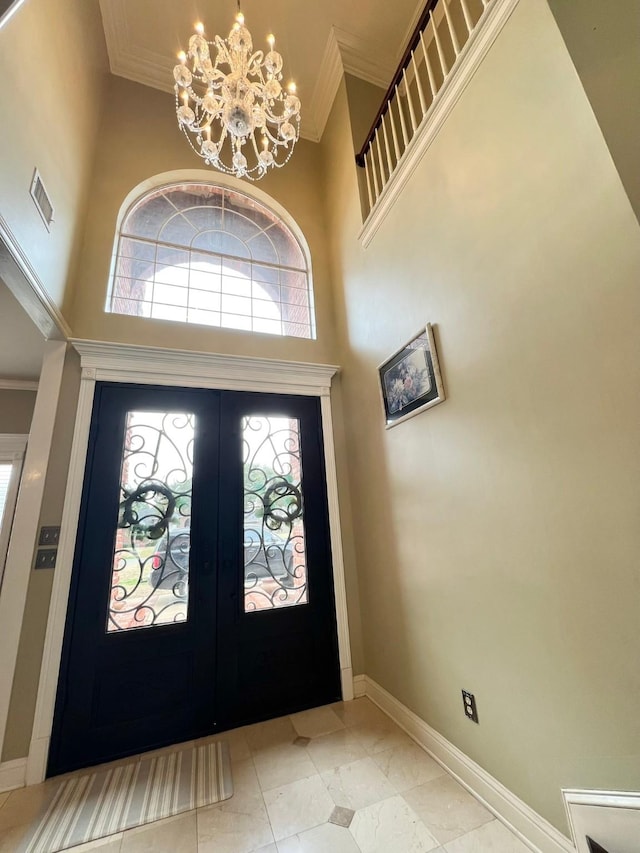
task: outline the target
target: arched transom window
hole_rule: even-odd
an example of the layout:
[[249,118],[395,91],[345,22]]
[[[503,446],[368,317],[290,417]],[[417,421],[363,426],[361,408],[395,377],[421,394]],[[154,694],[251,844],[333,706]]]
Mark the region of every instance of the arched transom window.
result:
[[247,195],[224,187],[195,183],[185,183],[157,189],[137,201],[124,217],[117,242],[113,276],[106,310],[114,313],[305,338],[315,338],[312,292],[306,255],[290,228],[271,210]]

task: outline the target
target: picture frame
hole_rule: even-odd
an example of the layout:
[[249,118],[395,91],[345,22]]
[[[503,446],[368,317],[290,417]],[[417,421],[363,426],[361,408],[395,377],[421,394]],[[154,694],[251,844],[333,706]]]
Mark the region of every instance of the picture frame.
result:
[[435,406],[446,399],[435,344],[432,326],[428,324],[378,367],[381,392],[385,416],[385,429],[391,428],[426,409]]

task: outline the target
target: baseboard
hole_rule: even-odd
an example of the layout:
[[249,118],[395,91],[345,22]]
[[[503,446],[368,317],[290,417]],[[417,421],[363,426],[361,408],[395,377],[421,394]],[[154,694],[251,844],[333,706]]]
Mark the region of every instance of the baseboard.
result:
[[354,698],[360,698],[366,695],[366,675],[357,675],[353,677],[353,688]]
[[569,839],[471,759],[368,676],[355,676],[354,681],[354,692],[359,695],[360,682],[356,683],[356,679],[362,679],[367,697],[377,705],[403,729],[462,785],[476,797],[528,846],[537,853],[575,853],[575,848]]
[[27,760],[26,757],[14,760],[0,763],[0,792],[10,791],[25,786]]

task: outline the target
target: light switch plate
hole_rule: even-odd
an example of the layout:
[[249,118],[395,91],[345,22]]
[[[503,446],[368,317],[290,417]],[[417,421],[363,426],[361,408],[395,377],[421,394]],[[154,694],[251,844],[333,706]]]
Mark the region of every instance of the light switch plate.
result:
[[55,568],[57,553],[57,549],[53,548],[45,548],[43,549],[39,549],[36,554],[35,569],[51,569]]
[[40,530],[38,546],[57,546],[59,542],[60,526],[42,526]]

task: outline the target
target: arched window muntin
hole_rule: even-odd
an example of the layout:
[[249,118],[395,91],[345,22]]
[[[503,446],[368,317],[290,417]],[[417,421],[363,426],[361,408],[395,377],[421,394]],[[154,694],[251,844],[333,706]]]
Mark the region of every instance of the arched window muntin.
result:
[[315,320],[308,250],[280,215],[263,202],[240,190],[220,184],[198,180],[170,182],[146,192],[129,206],[122,219],[116,241],[106,312],[287,336],[315,338]]

